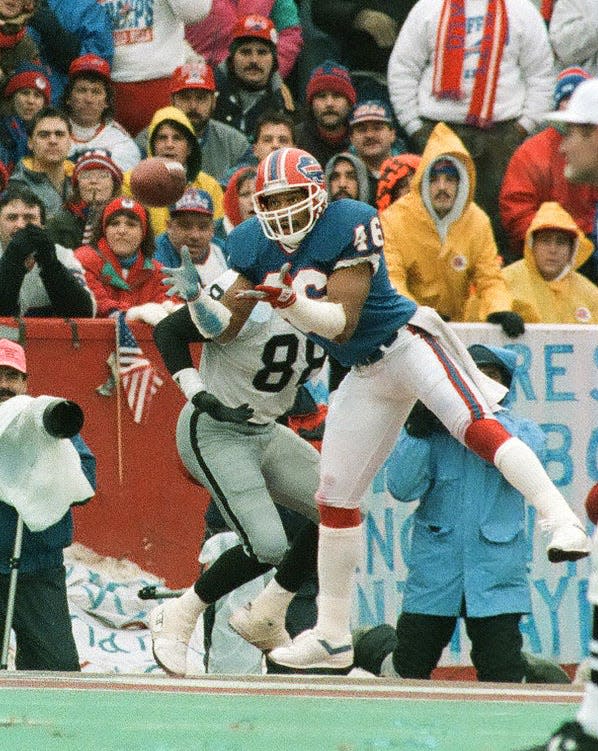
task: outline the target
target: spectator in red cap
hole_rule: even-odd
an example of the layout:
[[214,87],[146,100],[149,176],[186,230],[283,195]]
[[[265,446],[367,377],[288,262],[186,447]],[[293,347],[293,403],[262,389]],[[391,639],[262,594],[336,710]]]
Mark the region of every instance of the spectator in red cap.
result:
[[62,209],[48,222],[47,229],[50,236],[55,243],[68,248],[76,248],[89,242],[95,225],[104,206],[120,194],[123,178],[122,170],[112,159],[108,151],[100,149],[83,151],[77,158],[72,176],[73,193]]
[[204,56],[211,65],[216,66],[223,62],[227,56],[237,18],[256,12],[273,20],[278,34],[277,54],[280,73],[284,80],[291,72],[303,45],[302,32],[296,0],[220,0],[213,3],[212,10],[204,20],[187,26],[185,30],[186,38],[196,52]]
[[325,164],[336,154],[347,150],[350,144],[349,137],[349,115],[356,102],[356,94],[348,69],[336,62],[329,60],[315,67],[311,73],[306,90],[306,105],[307,109],[305,117],[297,126],[296,133],[297,146],[311,153],[321,164]]
[[116,118],[134,138],[142,128],[147,127],[156,109],[169,105],[170,93],[170,78],[174,69],[185,62],[188,48],[184,41],[184,25],[202,20],[211,10],[212,0],[155,0],[151,2],[125,3],[121,0],[103,0],[102,4],[108,11],[112,21],[115,52],[112,67],[112,80],[114,84]]
[[214,114],[215,119],[233,126],[247,134],[252,133],[259,116],[267,110],[294,112],[294,103],[291,93],[283,82],[278,70],[277,46],[278,34],[270,18],[256,14],[251,14],[238,19],[233,30],[229,53],[225,62],[218,66],[216,73],[219,93]]
[[[187,117],[191,123],[202,152],[202,170],[219,181],[227,170],[241,160],[249,148],[249,142],[245,135],[235,128],[212,118],[217,98],[216,81],[211,67],[202,60],[187,63],[176,68],[172,75],[170,84],[171,104],[181,110]],[[148,150],[148,129],[144,128],[135,139],[144,157]]]
[[173,309],[171,300],[166,296],[166,288],[162,283],[161,265],[153,257],[155,248],[154,237],[147,211],[143,205],[131,198],[119,196],[106,205],[96,226],[90,243],[77,249],[75,254],[85,270],[86,281],[97,299],[97,317],[109,317],[126,310],[126,320],[141,320],[153,326]]
[[51,87],[47,69],[40,65],[32,63],[24,63],[19,65],[13,74],[8,80],[3,92],[2,110],[5,114],[0,121],[0,159],[10,172],[19,160],[28,154],[28,128],[34,117],[43,107],[49,105],[51,96]]
[[38,0],[35,10],[28,22],[28,31],[38,46],[42,63],[49,68],[52,93],[51,104],[59,104],[66,84],[69,66],[78,57],[86,53],[95,53],[111,63],[113,58],[114,48],[112,37],[112,25],[107,8],[97,0]]
[[176,268],[181,265],[181,249],[186,246],[189,250],[192,260],[199,275],[201,286],[208,285],[227,269],[226,259],[219,245],[214,242],[214,208],[212,198],[208,192],[197,188],[188,188],[180,199],[173,205],[169,207],[169,218],[166,231],[156,238],[156,246],[155,259],[167,267]]
[[63,95],[62,107],[69,117],[71,124],[71,147],[70,156],[84,149],[94,150],[98,148],[110,151],[113,160],[122,171],[130,169],[140,161],[141,155],[138,146],[120,124],[113,120],[113,96],[110,65],[105,59],[92,53],[87,53],[75,59],[69,67],[68,82]]
[[36,6],[38,0],[0,0],[0,86],[4,86],[19,64],[26,62],[34,63],[39,61],[39,49],[31,37],[27,32],[26,25]]

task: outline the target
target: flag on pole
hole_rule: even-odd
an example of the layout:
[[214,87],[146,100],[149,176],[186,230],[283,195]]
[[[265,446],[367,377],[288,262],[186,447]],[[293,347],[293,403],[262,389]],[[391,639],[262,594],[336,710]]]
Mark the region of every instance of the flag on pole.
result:
[[116,339],[117,344],[116,352],[111,354],[108,361],[112,373],[106,382],[97,388],[98,394],[110,396],[118,380],[120,381],[128,406],[133,416],[134,422],[139,423],[143,422],[148,414],[152,398],[163,382],[153,364],[147,359],[126,322],[124,313],[120,313],[117,318]]

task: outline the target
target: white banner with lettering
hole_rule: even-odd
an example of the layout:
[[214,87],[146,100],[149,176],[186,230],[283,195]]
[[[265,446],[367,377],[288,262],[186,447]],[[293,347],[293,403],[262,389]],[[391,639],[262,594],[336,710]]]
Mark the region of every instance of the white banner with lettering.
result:
[[[512,409],[538,422],[546,433],[549,451],[548,473],[591,532],[594,528],[585,515],[584,500],[589,489],[598,479],[598,326],[540,325],[528,326],[524,335],[514,340],[506,338],[498,327],[485,324],[454,324],[455,331],[468,346],[476,342],[508,347],[517,353],[519,366],[514,379],[516,398]],[[529,570],[533,612],[522,620],[525,650],[566,663],[577,663],[587,656],[591,625],[587,591],[590,564],[588,558],[575,563],[549,564],[545,552],[547,541],[534,523],[535,511],[528,507]],[[406,561],[413,512],[418,503],[399,504],[386,492],[383,469],[376,478],[364,503],[365,519],[364,559],[359,571],[353,617],[354,627],[388,623],[394,625],[401,608],[402,594],[406,577]],[[468,641],[461,623],[443,657],[440,665],[470,664]]]

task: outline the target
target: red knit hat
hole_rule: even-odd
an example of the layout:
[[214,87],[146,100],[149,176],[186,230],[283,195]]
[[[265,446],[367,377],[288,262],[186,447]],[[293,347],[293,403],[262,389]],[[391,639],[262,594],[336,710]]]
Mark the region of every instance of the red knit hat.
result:
[[196,89],[216,92],[216,84],[214,75],[211,67],[204,61],[195,61],[177,67],[173,72],[170,83],[170,93],[174,94],[181,91],[189,89]]
[[148,219],[146,211],[142,204],[129,197],[118,197],[106,205],[102,213],[102,231],[105,233],[109,219],[117,212],[132,212],[139,218],[142,228],[144,238],[147,231],[147,223]]
[[93,53],[87,53],[73,60],[69,67],[68,72],[69,77],[82,73],[95,73],[110,81],[111,71],[110,65],[107,60]]
[[333,61],[326,61],[312,70],[306,90],[308,104],[310,105],[314,96],[318,93],[325,91],[331,91],[345,96],[351,105],[355,105],[357,97],[355,89],[352,83],[349,71],[346,67]]
[[276,47],[278,39],[278,34],[272,21],[267,17],[257,14],[251,14],[240,17],[235,24],[232,31],[232,41],[243,38],[256,38],[268,42]]
[[102,149],[95,149],[83,152],[77,157],[71,179],[73,186],[77,185],[81,172],[94,169],[101,169],[109,171],[115,184],[121,186],[123,179],[123,173],[119,166],[113,161],[109,152]]
[[7,83],[3,93],[6,98],[20,90],[28,88],[34,89],[43,94],[46,105],[50,103],[51,93],[51,85],[46,71],[40,66],[33,64],[23,64],[16,69],[14,74],[10,78]]

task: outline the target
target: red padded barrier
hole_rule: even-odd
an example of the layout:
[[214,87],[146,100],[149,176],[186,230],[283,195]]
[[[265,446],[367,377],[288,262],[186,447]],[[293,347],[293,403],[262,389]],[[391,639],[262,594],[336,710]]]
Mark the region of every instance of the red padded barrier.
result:
[[[85,423],[82,434],[96,455],[98,466],[98,488],[96,497],[86,506],[75,508],[75,540],[93,549],[99,554],[132,560],[145,569],[165,579],[168,585],[176,588],[191,584],[198,572],[197,558],[203,534],[203,515],[208,499],[206,491],[189,480],[178,458],[174,439],[176,423],[184,398],[166,371],[153,342],[150,327],[139,322],[131,326],[139,344],[148,358],[159,367],[164,383],[153,398],[147,422],[141,425],[135,423],[122,395],[120,421],[122,479],[119,470],[119,423],[116,391],[110,398],[99,395],[95,388],[105,382],[109,374],[106,360],[114,349],[115,327],[112,320],[75,320],[25,318],[21,320],[21,342],[26,350],[29,374],[29,393],[35,396],[43,394],[62,396],[75,400],[85,411]],[[0,318],[0,337],[19,332],[19,322],[12,319]],[[193,351],[199,356],[199,347]]]

